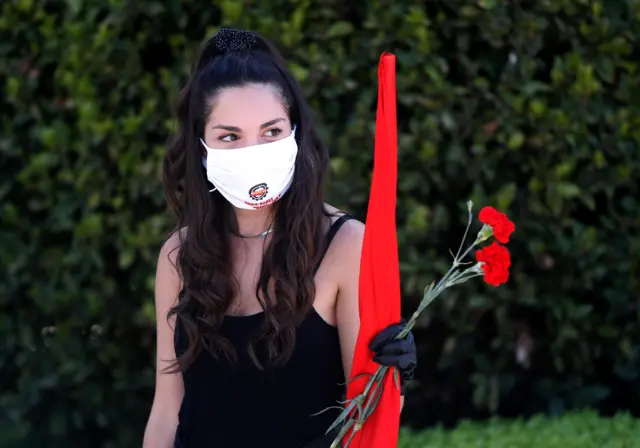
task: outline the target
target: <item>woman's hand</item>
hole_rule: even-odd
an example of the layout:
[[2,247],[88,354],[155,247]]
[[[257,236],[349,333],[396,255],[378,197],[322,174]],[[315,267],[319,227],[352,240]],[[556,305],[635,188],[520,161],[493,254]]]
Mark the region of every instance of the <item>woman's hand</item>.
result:
[[403,339],[395,339],[398,334],[405,328],[405,321],[388,326],[376,335],[369,344],[369,348],[375,353],[373,360],[377,363],[385,366],[397,368],[400,372],[401,384],[401,395],[405,395],[405,381],[413,378],[414,370],[417,364],[417,351],[413,335],[410,331]]

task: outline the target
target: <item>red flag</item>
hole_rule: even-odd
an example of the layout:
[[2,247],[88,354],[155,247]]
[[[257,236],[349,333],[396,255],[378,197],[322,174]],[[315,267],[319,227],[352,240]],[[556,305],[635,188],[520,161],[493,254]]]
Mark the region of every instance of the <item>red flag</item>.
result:
[[[400,280],[395,217],[396,213],[397,169],[397,131],[396,110],[395,55],[383,52],[378,65],[378,99],[376,123],[373,175],[367,214],[359,278],[359,302],[360,328],[354,355],[351,378],[364,373],[374,374],[379,365],[372,361],[373,354],[368,347],[370,341],[379,331],[400,320]],[[353,438],[349,448],[395,448],[397,444],[400,415],[400,394],[393,377],[393,371],[389,370],[384,381],[384,391],[375,411]],[[347,400],[363,392],[369,378],[363,377],[351,382],[347,390]]]

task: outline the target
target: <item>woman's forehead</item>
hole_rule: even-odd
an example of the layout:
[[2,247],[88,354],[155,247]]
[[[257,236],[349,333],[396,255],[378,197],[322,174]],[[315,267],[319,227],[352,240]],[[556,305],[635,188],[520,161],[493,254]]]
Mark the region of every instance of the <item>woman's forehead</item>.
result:
[[258,85],[253,84],[245,86],[226,88],[217,93],[208,122],[212,125],[219,125],[242,128],[259,128],[265,123],[272,121],[278,118],[288,118],[281,93],[274,87],[269,85]]

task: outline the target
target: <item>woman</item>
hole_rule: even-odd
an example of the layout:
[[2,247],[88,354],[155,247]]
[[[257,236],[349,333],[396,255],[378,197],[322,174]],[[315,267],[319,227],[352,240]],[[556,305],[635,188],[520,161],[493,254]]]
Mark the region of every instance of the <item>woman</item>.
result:
[[[225,28],[204,44],[188,83],[182,92],[178,108],[179,133],[164,160],[164,184],[168,202],[178,216],[177,229],[160,250],[156,278],[157,346],[157,375],[155,396],[143,443],[146,448],[182,447],[233,448],[275,447],[280,448],[329,447],[333,435],[323,435],[339,413],[338,409],[315,415],[343,399],[359,328],[358,279],[364,225],[323,202],[323,185],[329,162],[328,150],[321,143],[301,91],[276,49],[258,34]],[[396,367],[408,378],[415,366],[415,348],[411,334],[401,342],[393,339],[403,327],[399,324],[387,328],[376,337],[371,345],[375,362]]]

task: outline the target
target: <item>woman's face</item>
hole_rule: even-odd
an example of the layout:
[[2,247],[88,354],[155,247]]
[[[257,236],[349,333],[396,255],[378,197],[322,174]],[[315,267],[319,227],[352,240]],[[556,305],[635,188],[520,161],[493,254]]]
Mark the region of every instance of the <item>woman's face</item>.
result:
[[223,89],[216,94],[211,112],[205,123],[204,140],[209,148],[222,149],[233,149],[272,142],[288,137],[292,131],[290,121],[280,93],[272,85],[251,84],[240,87],[235,87]]

